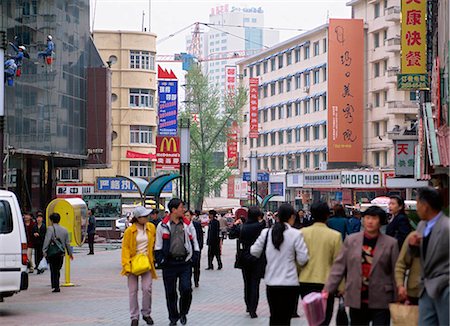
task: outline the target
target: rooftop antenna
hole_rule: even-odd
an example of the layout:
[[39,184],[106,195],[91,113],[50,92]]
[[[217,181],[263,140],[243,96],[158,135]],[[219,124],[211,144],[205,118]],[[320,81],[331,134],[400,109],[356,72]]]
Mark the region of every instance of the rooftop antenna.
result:
[[329,10],[327,10],[326,20],[328,24],[329,21]]
[[141,31],[144,32],[144,23],[145,15],[145,11],[143,11],[142,14],[142,24]]
[[151,32],[151,0],[149,0],[149,7],[148,22],[148,32]]

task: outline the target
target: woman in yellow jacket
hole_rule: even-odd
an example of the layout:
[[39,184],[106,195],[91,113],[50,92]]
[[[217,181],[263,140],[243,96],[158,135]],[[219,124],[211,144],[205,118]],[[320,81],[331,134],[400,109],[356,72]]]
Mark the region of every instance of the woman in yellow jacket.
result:
[[[128,277],[129,299],[131,322],[131,326],[138,326],[139,320],[138,287],[138,279],[141,275],[142,301],[141,314],[148,325],[153,325],[153,321],[151,317],[151,312],[152,280],[157,278],[154,262],[154,257],[153,253],[155,241],[156,230],[154,225],[148,221],[148,217],[151,213],[151,209],[147,209],[139,205],[133,212],[132,224],[124,233],[122,244],[122,270],[121,274]],[[142,253],[147,254],[150,265],[150,270],[140,275],[136,275],[132,274],[131,262],[134,256]]]

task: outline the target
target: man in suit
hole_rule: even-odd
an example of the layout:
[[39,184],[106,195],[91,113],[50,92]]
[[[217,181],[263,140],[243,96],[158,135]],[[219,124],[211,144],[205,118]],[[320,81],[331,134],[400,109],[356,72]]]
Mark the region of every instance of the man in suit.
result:
[[204,243],[204,239],[203,230],[200,222],[193,219],[195,215],[194,214],[191,210],[186,210],[185,215],[186,218],[191,221],[191,223],[193,226],[195,230],[200,251],[199,252],[199,258],[193,265],[193,275],[195,287],[199,287],[200,270],[201,252],[203,248]]
[[378,206],[371,206],[364,213],[364,231],[352,234],[346,238],[343,247],[333,265],[323,292],[324,296],[327,297],[336,291],[341,281],[346,277],[344,298],[346,306],[350,306],[350,313],[351,325],[367,325],[371,322],[375,325],[390,325],[390,319],[389,304],[396,301],[394,272],[398,254],[397,240],[380,232],[381,225],[386,222],[386,212]]
[[449,218],[443,214],[441,210],[443,205],[441,196],[437,190],[429,187],[418,189],[417,198],[417,212],[421,220],[415,233],[410,237],[409,242],[411,252],[418,257],[420,254],[421,268],[421,290],[419,296],[419,325],[449,325]]
[[216,217],[218,213],[214,210],[210,210],[208,213],[210,221],[208,225],[208,235],[207,239],[208,251],[208,268],[205,270],[210,270],[214,269],[213,266],[213,260],[215,256],[218,263],[218,270],[222,269],[222,265],[220,247],[220,226],[219,222]]

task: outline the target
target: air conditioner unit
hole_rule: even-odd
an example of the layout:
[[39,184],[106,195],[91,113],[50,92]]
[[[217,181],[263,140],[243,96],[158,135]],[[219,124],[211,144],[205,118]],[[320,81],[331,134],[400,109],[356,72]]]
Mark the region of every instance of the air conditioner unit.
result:
[[308,93],[309,93],[310,87],[309,86],[305,86],[304,88],[303,86],[303,92]]

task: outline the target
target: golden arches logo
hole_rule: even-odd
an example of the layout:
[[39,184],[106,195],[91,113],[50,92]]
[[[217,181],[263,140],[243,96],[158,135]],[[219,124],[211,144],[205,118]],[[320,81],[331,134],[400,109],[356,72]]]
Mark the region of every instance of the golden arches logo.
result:
[[160,147],[160,152],[171,152],[175,153],[178,152],[177,143],[175,138],[173,137],[166,137],[162,139]]

